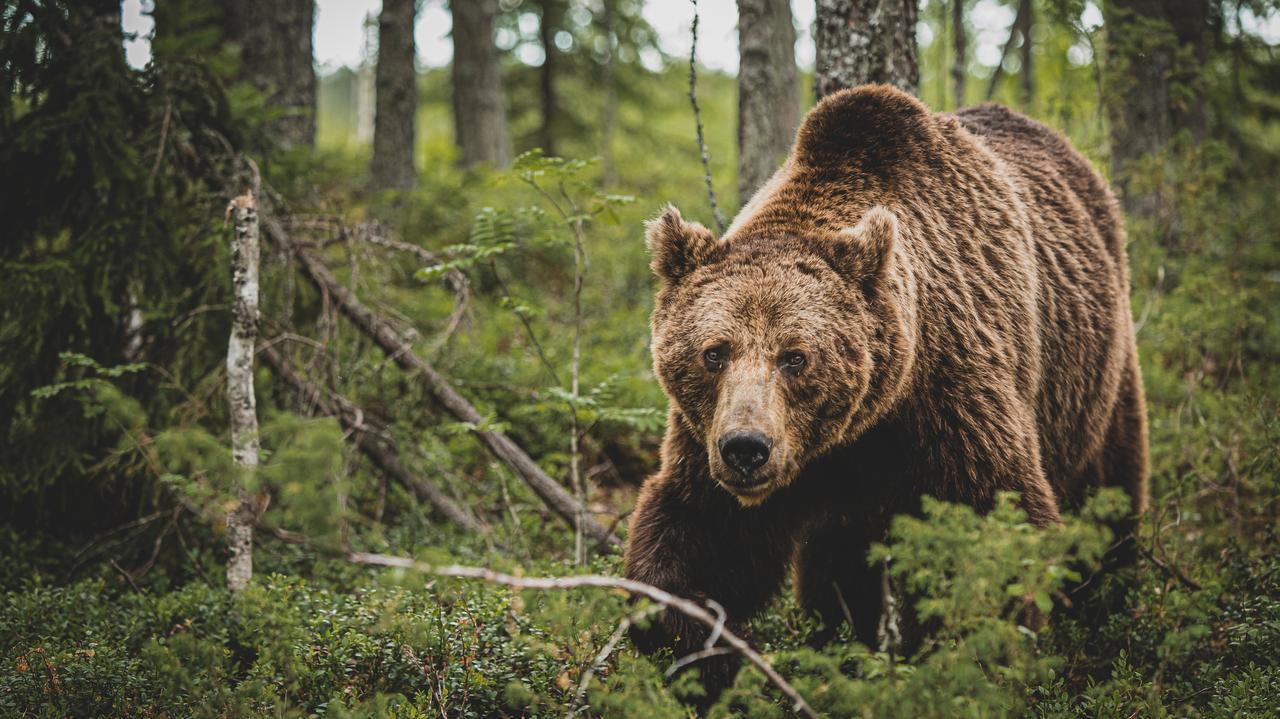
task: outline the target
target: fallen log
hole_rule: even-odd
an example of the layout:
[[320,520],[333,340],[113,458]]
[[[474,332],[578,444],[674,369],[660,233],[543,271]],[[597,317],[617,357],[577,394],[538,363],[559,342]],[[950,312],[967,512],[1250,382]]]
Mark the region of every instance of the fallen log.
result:
[[442,490],[429,480],[408,470],[394,451],[385,446],[377,439],[378,429],[369,425],[359,407],[340,395],[323,393],[319,388],[298,374],[287,360],[272,347],[262,347],[258,352],[263,361],[274,373],[294,390],[304,402],[318,407],[323,414],[337,418],[342,426],[352,434],[352,438],[358,449],[367,456],[382,473],[408,489],[417,499],[433,506],[445,517],[462,528],[475,533],[487,533],[490,529],[468,513]]
[[[403,369],[420,379],[435,402],[455,418],[470,425],[473,433],[495,457],[505,464],[540,497],[551,510],[572,527],[576,525],[579,504],[575,498],[540,468],[516,443],[503,433],[484,427],[484,418],[472,404],[462,396],[427,362],[415,353],[410,343],[403,340],[390,324],[364,305],[350,289],[338,282],[325,264],[313,254],[293,244],[277,221],[269,219],[262,224],[271,240],[292,253],[306,276],[322,292],[326,293],[342,314],[370,338]],[[616,547],[621,545],[620,539],[588,513],[584,512],[583,531],[598,543]]]

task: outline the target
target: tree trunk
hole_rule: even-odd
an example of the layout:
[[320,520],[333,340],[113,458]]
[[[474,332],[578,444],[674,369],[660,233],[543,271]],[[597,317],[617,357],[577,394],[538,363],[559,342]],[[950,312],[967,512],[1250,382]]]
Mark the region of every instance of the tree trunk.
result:
[[986,92],[986,100],[991,102],[1003,76],[1003,67],[1019,36],[1024,22],[1023,17],[1028,11],[1029,5],[1028,0],[1020,0],[1018,4],[1016,14],[1010,29],[1008,37],[1002,48],[1000,58],[995,67]]
[[1130,185],[1134,163],[1163,151],[1178,132],[1187,129],[1195,139],[1202,138],[1208,129],[1199,74],[1208,53],[1210,8],[1207,0],[1111,0],[1104,5],[1107,44],[1106,75],[1113,175],[1120,187],[1122,203],[1129,217],[1155,222],[1157,236],[1166,241],[1172,234],[1172,199],[1158,189],[1140,191]]
[[312,44],[314,5],[312,0],[230,0],[223,4],[226,39],[240,46],[240,78],[248,81],[266,96],[268,109],[279,115],[267,123],[267,129],[273,138],[286,146],[312,146],[315,139],[316,88]]
[[601,82],[603,93],[601,124],[602,128],[601,149],[603,182],[607,186],[614,186],[617,182],[616,162],[613,147],[616,134],[618,100],[616,70],[617,55],[619,42],[616,27],[616,0],[602,0],[601,29],[606,45],[606,54],[601,70]]
[[953,38],[953,58],[951,72],[953,81],[954,107],[958,109],[964,107],[966,103],[967,55],[967,37],[964,19],[964,0],[952,0],[951,8],[952,12],[951,21]]
[[460,152],[459,163],[464,169],[483,163],[504,168],[511,163],[512,150],[507,128],[505,103],[501,75],[500,57],[493,38],[494,23],[497,7],[495,0],[452,0],[454,54],[452,68],[453,100],[456,140]]
[[739,203],[743,204],[776,170],[789,151],[800,119],[795,50],[795,35],[789,0],[738,0],[740,63],[738,78],[738,183]]
[[1034,99],[1034,89],[1033,40],[1032,36],[1034,7],[1031,0],[1022,0],[1023,6],[1018,15],[1021,20],[1020,32],[1021,38],[1021,63],[1020,76],[1024,107],[1030,112]]
[[417,85],[414,36],[415,0],[383,0],[379,20],[377,61],[375,75],[375,105],[373,151],[371,165],[371,190],[410,189],[417,183],[414,164],[417,99]]
[[251,578],[253,569],[253,533],[258,513],[257,504],[244,484],[244,479],[257,469],[259,457],[259,445],[254,386],[254,356],[259,314],[259,225],[255,198],[252,193],[236,198],[228,209],[234,220],[235,232],[231,247],[233,295],[232,329],[229,339],[226,366],[233,463],[237,469],[236,485],[237,499],[235,507],[228,512],[226,521],[229,556],[226,571],[228,589],[235,592],[243,589]]
[[916,38],[917,8],[915,0],[817,0],[815,31],[816,53],[815,95],[820,98],[839,90],[867,83],[888,83],[912,94],[918,94],[919,74]]
[[538,0],[541,10],[539,26],[539,35],[544,54],[544,59],[540,74],[541,123],[539,135],[539,143],[543,151],[548,155],[555,155],[555,126],[558,122],[558,105],[555,84],[557,69],[557,57],[559,53],[554,42],[556,33],[560,26],[561,14],[560,0]]

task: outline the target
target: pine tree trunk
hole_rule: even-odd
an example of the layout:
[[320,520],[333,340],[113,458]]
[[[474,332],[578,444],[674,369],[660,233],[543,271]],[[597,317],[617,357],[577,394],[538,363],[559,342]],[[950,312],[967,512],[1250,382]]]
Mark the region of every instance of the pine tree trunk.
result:
[[417,85],[414,36],[415,0],[383,0],[379,20],[377,61],[375,75],[375,105],[373,151],[371,165],[371,190],[410,189],[417,183],[414,163],[417,102]]
[[254,385],[254,357],[259,315],[259,225],[255,198],[251,193],[234,199],[229,210],[233,217],[235,232],[231,247],[233,295],[232,329],[229,339],[226,366],[233,463],[237,469],[237,504],[226,516],[229,556],[226,571],[228,589],[237,592],[246,586],[253,574],[253,533],[257,515],[257,504],[244,485],[244,480],[257,469],[259,458],[259,444]]
[[953,58],[951,72],[953,80],[954,107],[958,109],[964,107],[966,103],[967,57],[967,35],[964,20],[964,0],[952,0],[952,12],[951,21],[953,37]]
[[912,94],[918,94],[919,78],[918,54],[915,33],[918,14],[915,0],[817,0],[815,30],[816,54],[815,95],[820,98],[839,90],[867,83],[888,83]]
[[738,0],[740,63],[738,78],[738,192],[741,205],[774,173],[790,149],[799,120],[799,100],[794,50],[795,36],[789,0]]
[[267,128],[272,137],[285,146],[312,146],[315,139],[316,88],[312,44],[314,5],[312,0],[231,0],[223,3],[226,39],[240,46],[240,76],[254,85],[267,99],[267,107],[279,116],[269,122]]
[[511,163],[512,150],[508,133],[499,54],[493,39],[494,23],[497,7],[495,0],[452,0],[454,54],[452,72],[454,118],[460,165],[465,168],[484,163],[504,168]]
[[1208,53],[1210,8],[1208,0],[1111,0],[1103,5],[1107,38],[1106,77],[1113,175],[1120,187],[1122,203],[1129,217],[1153,222],[1157,237],[1167,241],[1173,234],[1172,199],[1159,190],[1139,191],[1130,185],[1134,163],[1162,152],[1178,132],[1187,129],[1196,140],[1208,131],[1199,75]]
[[541,125],[539,136],[539,143],[543,151],[548,155],[555,155],[555,126],[558,121],[558,105],[555,85],[557,69],[557,58],[559,54],[554,41],[555,35],[560,26],[561,13],[560,0],[539,0],[541,11],[539,27],[539,35],[544,54],[544,59],[540,74]]

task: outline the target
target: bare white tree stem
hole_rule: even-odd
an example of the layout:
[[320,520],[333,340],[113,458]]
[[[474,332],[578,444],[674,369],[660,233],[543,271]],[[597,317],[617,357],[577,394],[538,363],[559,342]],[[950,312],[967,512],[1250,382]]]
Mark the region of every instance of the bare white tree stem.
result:
[[243,590],[253,575],[253,533],[258,513],[257,504],[244,485],[244,479],[257,469],[259,458],[259,442],[254,385],[254,351],[259,321],[259,263],[260,255],[259,226],[256,198],[251,191],[232,200],[227,209],[235,230],[231,245],[233,300],[232,323],[226,362],[228,399],[233,461],[239,472],[236,481],[236,503],[226,517],[229,556],[226,569],[228,588],[232,591]]
[[799,692],[776,671],[771,664],[743,639],[724,625],[723,619],[711,610],[689,599],[677,596],[652,585],[629,579],[599,575],[578,575],[563,577],[524,577],[497,572],[488,568],[459,565],[433,565],[410,558],[374,553],[350,552],[347,556],[348,560],[355,563],[412,570],[435,576],[477,579],[485,582],[521,589],[546,590],[562,590],[587,587],[597,587],[624,591],[633,596],[643,597],[681,613],[720,633],[719,639],[741,655],[793,702],[794,709],[807,717],[815,719],[819,716]]

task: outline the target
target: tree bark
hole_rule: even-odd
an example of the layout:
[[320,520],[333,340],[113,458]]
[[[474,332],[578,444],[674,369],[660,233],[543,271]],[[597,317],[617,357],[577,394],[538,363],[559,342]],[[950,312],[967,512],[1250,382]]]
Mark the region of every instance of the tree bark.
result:
[[421,502],[429,503],[450,521],[471,532],[482,533],[490,531],[467,512],[432,482],[408,470],[403,464],[394,450],[379,441],[378,436],[386,434],[386,428],[373,425],[356,405],[340,395],[323,393],[318,387],[299,375],[290,363],[279,353],[269,347],[259,350],[263,361],[277,376],[294,389],[304,403],[317,407],[323,414],[337,418],[357,446],[384,475],[405,487]]
[[259,319],[259,228],[256,201],[251,192],[233,200],[228,210],[234,221],[235,233],[231,244],[233,299],[232,325],[226,361],[227,387],[233,462],[240,476],[236,478],[237,501],[226,517],[229,556],[226,571],[228,589],[235,592],[243,589],[251,578],[253,569],[253,532],[258,512],[257,505],[242,481],[257,469],[259,458],[259,445],[254,386],[254,351]]
[[817,0],[815,31],[816,53],[815,94],[819,99],[839,90],[867,83],[888,83],[914,95],[918,94],[919,82],[918,52],[915,35],[918,14],[915,0]]
[[411,189],[417,183],[414,160],[417,101],[417,79],[415,65],[414,21],[416,13],[414,0],[383,0],[379,19],[377,63],[375,74],[375,107],[373,149],[371,164],[371,190]]
[[240,46],[240,78],[248,81],[266,96],[268,109],[280,114],[267,123],[267,130],[273,138],[285,146],[313,146],[315,138],[316,87],[312,43],[314,8],[313,0],[276,0],[270,3],[259,0],[230,0],[223,4],[226,39]]
[[600,23],[606,46],[606,54],[601,70],[601,82],[603,94],[601,121],[602,130],[601,149],[603,182],[607,187],[617,184],[616,162],[613,147],[616,134],[618,101],[616,69],[619,40],[616,27],[617,19],[616,4],[618,0],[602,0],[601,5],[602,10]]
[[743,204],[774,172],[789,152],[800,117],[795,52],[795,33],[789,0],[738,0],[740,64],[738,78],[738,203]]
[[539,0],[540,9],[539,36],[544,53],[544,60],[540,72],[541,125],[539,133],[539,144],[546,155],[555,155],[555,127],[558,123],[558,100],[555,86],[559,53],[554,41],[556,33],[560,26],[561,16],[560,0]]
[[986,100],[991,102],[1003,76],[1003,67],[1006,60],[1013,48],[1020,34],[1021,29],[1024,23],[1023,16],[1028,10],[1029,4],[1028,0],[1019,0],[1015,17],[1010,29],[1008,37],[1002,48],[999,61],[995,67],[986,91]]
[[1157,222],[1156,235],[1168,239],[1173,223],[1171,199],[1159,191],[1138,192],[1129,183],[1134,163],[1163,151],[1178,132],[1188,130],[1195,139],[1202,138],[1208,129],[1199,74],[1209,51],[1211,9],[1208,0],[1110,0],[1103,5],[1107,42],[1106,75],[1113,175],[1120,187],[1122,203],[1129,216]]
[[967,57],[967,36],[964,19],[964,0],[951,0],[951,8],[952,12],[951,21],[953,38],[953,58],[951,72],[953,81],[954,107],[958,109],[964,107],[966,103]]
[[[267,233],[282,247],[291,248],[305,275],[334,302],[336,307],[403,369],[420,379],[435,401],[458,420],[473,425],[472,431],[491,453],[510,468],[563,520],[573,527],[578,513],[578,504],[572,495],[550,477],[513,441],[503,433],[484,428],[485,418],[428,363],[414,352],[412,346],[400,338],[393,328],[369,309],[347,288],[339,283],[326,266],[312,254],[292,246],[283,230],[277,223],[268,222]],[[601,544],[620,547],[621,541],[588,513],[583,521],[585,533]]]
[[1033,38],[1032,33],[1034,21],[1034,7],[1031,0],[1022,0],[1023,6],[1019,13],[1021,20],[1020,32],[1021,38],[1021,62],[1020,75],[1024,107],[1030,112],[1034,100],[1035,88],[1033,56]]
[[495,0],[452,0],[454,56],[452,66],[453,104],[456,138],[460,153],[459,164],[466,169],[482,163],[504,168],[511,163],[512,149],[507,127],[505,101],[502,84],[500,58],[493,36],[497,5]]

